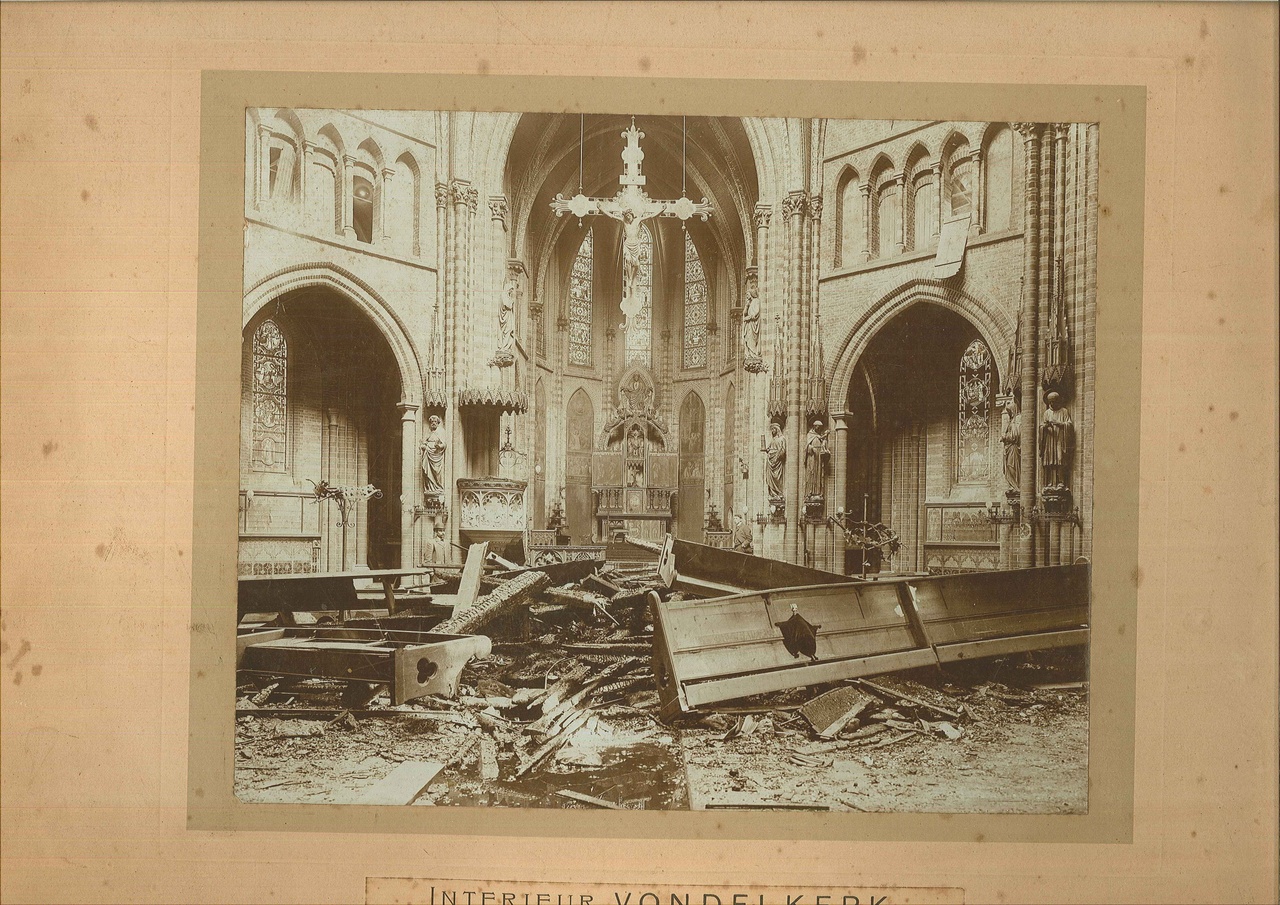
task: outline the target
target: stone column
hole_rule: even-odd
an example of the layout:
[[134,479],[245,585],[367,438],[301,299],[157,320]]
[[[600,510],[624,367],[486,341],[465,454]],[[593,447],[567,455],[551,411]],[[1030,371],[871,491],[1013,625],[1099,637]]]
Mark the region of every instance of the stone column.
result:
[[[349,530],[348,543],[354,542],[355,570],[368,570],[368,548],[369,542],[368,519],[369,502],[367,498],[361,500],[356,504],[355,525]],[[355,485],[362,488],[369,483],[368,440],[368,433],[364,426],[356,426],[354,430],[355,438],[356,478]]]
[[906,251],[906,207],[905,203],[906,197],[906,182],[904,173],[896,173],[893,178],[893,182],[897,190],[897,213],[898,217],[896,247],[899,255]]
[[975,173],[974,181],[975,187],[972,204],[973,212],[972,233],[977,234],[985,233],[985,173],[983,163],[983,154],[980,148],[971,153],[970,159],[972,160]]
[[[801,440],[805,434],[802,395],[808,381],[797,365],[801,365],[803,325],[802,284],[804,238],[808,198],[806,191],[796,190],[784,196],[782,208],[786,229],[787,257],[786,292],[784,299],[784,334],[786,338],[783,361],[788,363],[786,410],[787,423],[783,431],[788,446],[783,485],[786,496],[786,513],[787,523],[784,535],[784,558],[792,562],[800,562],[802,555],[801,521],[803,509],[803,493],[800,462]],[[773,375],[773,379],[780,379],[782,375]]]
[[[388,204],[391,196],[391,187],[395,172],[394,168],[382,168],[381,173],[382,179],[376,201],[377,222],[374,229],[375,236],[381,236],[380,242],[386,250],[390,250],[392,246],[392,237],[390,231],[390,223],[387,213]],[[407,225],[412,229],[412,221]],[[412,242],[410,237],[410,248]]]
[[[739,508],[746,508],[748,520],[754,522],[755,516],[765,510],[765,494],[760,452],[756,448],[757,438],[768,432],[766,412],[768,379],[766,374],[745,372],[747,376],[740,394],[740,407],[745,409],[745,426],[744,449],[748,450],[749,476],[744,483],[744,493]],[[766,312],[770,311],[768,281],[772,266],[769,249],[769,232],[773,207],[768,205],[757,205],[754,211],[754,224],[756,231],[756,283],[761,312],[761,355],[764,356],[764,334],[768,319]],[[763,551],[763,531],[753,527],[753,542],[758,553]]]
[[871,241],[872,233],[872,206],[871,201],[872,187],[869,181],[860,184],[859,189],[862,195],[863,207],[863,233],[862,242],[863,246],[861,258],[864,263],[871,259],[872,245]]
[[342,167],[340,180],[335,180],[338,184],[338,197],[337,202],[339,206],[341,227],[343,237],[350,241],[354,241],[356,237],[353,218],[354,178],[354,166],[358,159],[351,155],[343,154],[341,161]]
[[[828,485],[829,491],[826,498],[827,516],[834,516],[837,509],[848,507],[848,422],[851,415],[845,411],[831,413],[831,479]],[[838,527],[830,531],[826,564],[819,562],[819,567],[844,574],[845,568],[843,533]]]
[[299,225],[309,223],[309,210],[308,181],[311,169],[312,153],[316,147],[314,143],[303,140],[299,149],[297,161],[298,169],[297,181],[298,191],[298,201],[300,214],[298,220]]
[[1024,140],[1024,224],[1023,283],[1025,291],[1021,315],[1022,363],[1022,378],[1020,392],[1021,431],[1020,446],[1020,478],[1021,524],[1015,529],[1018,533],[1018,566],[1026,569],[1035,565],[1034,531],[1030,521],[1031,508],[1036,504],[1037,479],[1038,377],[1037,355],[1039,324],[1040,205],[1039,190],[1040,125],[1035,123],[1015,123],[1015,127]]
[[934,237],[939,237],[943,218],[943,195],[942,182],[943,166],[940,159],[931,166],[931,172],[933,173],[935,205],[935,217],[932,225]]
[[270,195],[269,173],[270,157],[270,143],[271,131],[268,125],[259,122],[256,135],[255,164],[253,176],[254,206],[255,210],[263,210]]
[[398,406],[401,416],[402,438],[401,502],[401,535],[400,568],[412,568],[416,565],[415,554],[418,547],[414,533],[415,522],[414,511],[420,500],[420,491],[418,487],[418,475],[417,420],[419,405],[401,402]]
[[[613,323],[610,319],[606,324],[605,336],[606,342],[604,353],[604,376],[602,389],[601,422],[606,423],[612,416],[616,407],[614,389],[615,381],[614,366],[616,339],[616,330]],[[607,316],[611,317],[613,312],[609,311]]]

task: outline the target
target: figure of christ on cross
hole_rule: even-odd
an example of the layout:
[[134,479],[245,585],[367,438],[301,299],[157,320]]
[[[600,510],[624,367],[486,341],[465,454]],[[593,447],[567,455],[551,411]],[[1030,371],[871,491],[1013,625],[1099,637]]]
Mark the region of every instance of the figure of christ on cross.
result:
[[608,199],[587,197],[580,192],[568,200],[558,193],[551,205],[558,217],[568,212],[579,218],[590,215],[602,215],[621,221],[623,228],[623,293],[620,307],[628,319],[642,311],[647,300],[640,291],[642,232],[644,221],[660,216],[675,217],[685,221],[696,215],[705,221],[713,213],[711,204],[704,198],[698,203],[685,196],[675,200],[651,200],[643,189],[646,179],[641,173],[641,164],[645,155],[638,142],[645,134],[637,130],[633,116],[630,128],[620,134],[627,141],[621,155],[624,163],[623,172],[619,180],[622,187],[615,197]]

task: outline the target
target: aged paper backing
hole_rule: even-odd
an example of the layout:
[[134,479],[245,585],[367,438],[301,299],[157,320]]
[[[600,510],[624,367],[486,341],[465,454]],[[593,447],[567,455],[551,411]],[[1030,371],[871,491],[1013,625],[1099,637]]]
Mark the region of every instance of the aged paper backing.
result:
[[[403,6],[14,4],[4,6],[4,266],[3,897],[5,901],[364,901],[367,876],[424,876],[568,882],[962,887],[969,901],[1267,901],[1276,895],[1275,8],[1005,5],[1000,6]],[[885,118],[1096,120],[1102,123],[1097,494],[1114,503],[1097,514],[1090,813],[1087,817],[634,814],[523,812],[234,807],[230,795],[231,617],[217,607],[234,593],[234,489],[240,328],[240,236],[243,105],[275,105],[672,112]]]

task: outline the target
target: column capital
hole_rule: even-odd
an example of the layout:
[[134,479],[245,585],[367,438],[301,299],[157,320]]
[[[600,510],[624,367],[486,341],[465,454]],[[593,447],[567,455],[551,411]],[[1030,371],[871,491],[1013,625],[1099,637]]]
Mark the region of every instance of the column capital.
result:
[[435,192],[436,202],[438,207],[446,207],[449,194],[449,186],[445,183],[435,183]]
[[753,218],[756,229],[766,229],[769,227],[772,213],[772,206],[761,204],[757,204],[754,210]]
[[494,195],[488,197],[488,204],[491,220],[502,223],[504,229],[507,229],[507,220],[509,213],[509,207],[507,199],[505,195]]
[[353,165],[359,162],[357,157],[353,155],[344,153],[342,156],[342,160],[345,164],[349,165]]
[[823,208],[823,198],[821,194],[810,196],[809,203],[809,207],[808,211],[811,219],[820,221]]
[[407,421],[416,420],[416,415],[420,407],[418,403],[405,402],[403,401],[397,404],[397,407],[400,412],[402,421]]
[[1054,132],[1055,141],[1061,144],[1067,140],[1071,123],[1053,123],[1051,126]]
[[861,194],[866,198],[870,198],[872,191],[872,184],[867,180],[866,182],[861,182],[858,187]]
[[1022,137],[1025,143],[1030,144],[1039,137],[1041,129],[1041,124],[1029,122],[1016,122],[1010,124]]
[[390,167],[383,167],[381,170],[381,174],[385,182],[392,180],[395,175],[395,169]]
[[782,210],[784,219],[803,216],[808,206],[808,197],[806,192],[802,190],[795,190],[790,192],[782,200]]
[[475,213],[478,206],[478,192],[468,181],[455,179],[450,182],[449,187],[451,197],[455,205],[465,205],[471,215]]

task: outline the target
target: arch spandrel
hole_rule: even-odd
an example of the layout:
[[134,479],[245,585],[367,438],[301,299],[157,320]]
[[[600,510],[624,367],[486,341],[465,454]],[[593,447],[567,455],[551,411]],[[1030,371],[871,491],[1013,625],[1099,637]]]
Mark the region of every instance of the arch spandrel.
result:
[[387,302],[374,290],[353,274],[326,261],[286,268],[259,281],[245,295],[242,313],[242,331],[266,305],[288,292],[311,287],[329,288],[342,295],[370,319],[385,339],[395,358],[401,381],[402,401],[407,404],[422,405],[424,381],[420,357],[406,325]]
[[846,399],[857,364],[875,336],[898,315],[918,304],[933,304],[948,309],[969,321],[982,337],[993,356],[996,371],[1002,375],[1014,334],[1016,325],[1010,314],[975,297],[938,281],[915,280],[898,287],[872,305],[859,317],[842,342],[833,364],[831,383],[831,398]]

